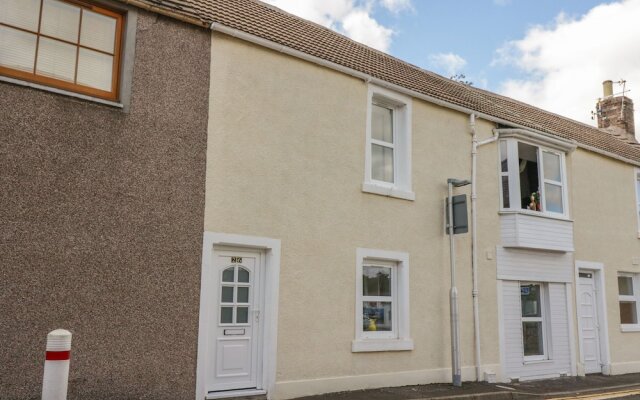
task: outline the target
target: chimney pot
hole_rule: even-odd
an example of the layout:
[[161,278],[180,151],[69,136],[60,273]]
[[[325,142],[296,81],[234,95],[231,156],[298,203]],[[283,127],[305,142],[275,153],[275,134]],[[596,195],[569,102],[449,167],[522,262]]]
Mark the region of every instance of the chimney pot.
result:
[[605,98],[608,97],[613,96],[613,82],[610,80],[605,80],[603,83],[603,94]]

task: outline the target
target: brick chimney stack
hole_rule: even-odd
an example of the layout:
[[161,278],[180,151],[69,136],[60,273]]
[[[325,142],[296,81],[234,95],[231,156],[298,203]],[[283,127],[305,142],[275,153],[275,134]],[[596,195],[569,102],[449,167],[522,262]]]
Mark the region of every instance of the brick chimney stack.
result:
[[598,128],[602,129],[616,137],[629,143],[637,144],[638,143],[635,137],[634,114],[633,101],[624,95],[624,90],[621,96],[614,96],[613,91],[613,83],[611,80],[603,81],[603,98],[599,100],[596,107],[597,111]]

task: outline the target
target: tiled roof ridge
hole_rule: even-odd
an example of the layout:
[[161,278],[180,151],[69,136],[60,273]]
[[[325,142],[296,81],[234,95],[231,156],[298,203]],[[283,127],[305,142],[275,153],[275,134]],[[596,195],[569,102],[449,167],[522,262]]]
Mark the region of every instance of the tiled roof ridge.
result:
[[200,20],[208,24],[215,23],[307,54],[441,101],[518,125],[544,132],[563,138],[575,140],[585,148],[618,157],[640,166],[640,146],[631,144],[595,127],[500,94],[452,80],[360,43],[317,23],[304,19],[258,0],[118,0],[122,2],[143,3]]

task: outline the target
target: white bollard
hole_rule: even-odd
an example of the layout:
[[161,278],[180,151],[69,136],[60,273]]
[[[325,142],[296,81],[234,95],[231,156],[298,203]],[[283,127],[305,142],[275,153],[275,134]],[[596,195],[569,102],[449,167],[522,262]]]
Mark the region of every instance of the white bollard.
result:
[[71,341],[72,335],[69,331],[62,329],[58,329],[49,333],[47,337],[46,354],[46,358],[44,368],[44,372],[42,392],[42,400],[66,400],[67,393],[70,359]]

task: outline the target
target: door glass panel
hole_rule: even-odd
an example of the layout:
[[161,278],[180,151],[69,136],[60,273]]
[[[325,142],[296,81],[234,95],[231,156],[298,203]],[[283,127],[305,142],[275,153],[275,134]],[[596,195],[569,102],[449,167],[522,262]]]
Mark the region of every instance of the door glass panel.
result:
[[393,159],[393,149],[391,148],[372,144],[372,178],[376,180],[393,183],[394,182]]
[[248,303],[249,301],[249,287],[238,287],[237,290],[237,303]]
[[523,336],[524,355],[527,356],[544,355],[543,343],[543,339],[542,322],[522,322]]
[[548,183],[545,183],[545,207],[546,211],[559,213],[563,213],[562,187],[560,186]]
[[243,268],[239,268],[238,271],[238,282],[244,283],[248,283],[249,281],[249,272]]
[[547,152],[543,152],[544,176],[545,179],[552,180],[557,182],[561,182],[560,156],[556,154]]
[[233,322],[232,318],[233,312],[233,307],[221,307],[221,315],[220,322],[223,323],[231,323]]
[[10,28],[4,26],[0,26],[0,66],[3,66],[24,71],[33,72],[35,58],[37,35]]
[[233,303],[233,287],[229,287],[226,286],[222,287],[221,296],[221,302],[226,303]]
[[391,302],[371,302],[365,301],[363,304],[363,331],[392,331],[392,311]]
[[363,296],[391,296],[391,268],[369,266],[363,266]]
[[237,307],[237,310],[236,323],[247,323],[248,321],[248,307]]
[[41,75],[72,82],[74,81],[76,58],[76,46],[43,37],[40,37],[37,64],[36,73]]
[[40,0],[0,0],[0,22],[36,32],[38,27]]
[[372,106],[372,114],[371,129],[373,139],[380,140],[389,143],[393,143],[393,110],[374,104]]
[[522,317],[541,317],[540,289],[540,285],[521,285],[521,299]]
[[74,43],[78,43],[78,37],[80,26],[80,8],[57,0],[44,0],[42,12],[41,29],[41,33],[50,36]]
[[618,278],[619,294],[622,295],[633,295],[633,281],[631,277],[625,276],[619,276]]
[[222,281],[225,282],[234,282],[234,267],[229,267],[223,271]]

